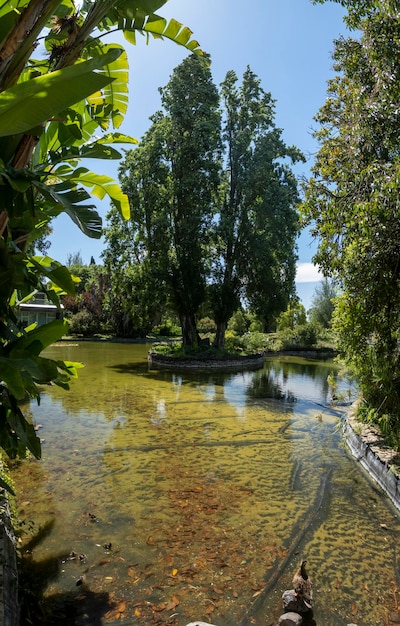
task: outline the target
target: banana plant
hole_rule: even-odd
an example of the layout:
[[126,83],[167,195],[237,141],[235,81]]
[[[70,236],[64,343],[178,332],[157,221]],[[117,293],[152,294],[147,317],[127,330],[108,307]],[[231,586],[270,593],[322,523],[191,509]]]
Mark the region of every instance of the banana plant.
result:
[[92,172],[80,163],[85,159],[119,159],[121,155],[116,146],[137,141],[118,131],[128,107],[128,62],[123,46],[103,42],[103,37],[111,32],[122,31],[127,42],[135,44],[137,35],[168,39],[194,53],[204,55],[189,29],[175,20],[167,21],[156,13],[167,0],[84,0],[78,10],[72,0],[0,0],[0,445],[11,458],[27,451],[40,458],[40,443],[32,426],[26,420],[21,409],[21,401],[27,397],[40,398],[40,385],[55,384],[68,388],[69,378],[76,376],[78,365],[44,358],[40,352],[67,332],[66,323],[58,320],[39,328],[21,328],[14,313],[18,304],[40,289],[58,306],[60,293],[74,293],[74,281],[68,270],[55,260],[29,254],[30,245],[57,214],[66,213],[87,236],[97,238],[101,236],[102,223],[92,196],[107,196],[125,218],[129,217],[128,199],[114,180]]

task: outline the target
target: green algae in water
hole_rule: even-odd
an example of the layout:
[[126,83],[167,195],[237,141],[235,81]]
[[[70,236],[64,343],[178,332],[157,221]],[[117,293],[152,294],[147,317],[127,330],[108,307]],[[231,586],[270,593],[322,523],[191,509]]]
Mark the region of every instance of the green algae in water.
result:
[[[31,405],[32,417],[43,440],[43,461],[26,461],[13,470],[21,519],[33,519],[36,529],[49,523],[49,531],[31,550],[30,563],[51,573],[45,585],[41,619],[42,624],[113,624],[123,619],[128,624],[185,624],[196,619],[218,624],[275,623],[282,612],[281,597],[302,557],[307,557],[315,595],[314,621],[321,626],[356,623],[360,626],[383,624],[394,609],[399,521],[396,513],[343,450],[336,409],[330,407],[328,378],[333,363],[290,359],[267,361],[263,371],[225,374],[155,372],[147,369],[147,345],[84,344],[51,348],[50,353],[58,358],[84,361],[87,365],[69,393],[57,388],[45,390],[40,408]],[[26,547],[32,536],[21,537]]]

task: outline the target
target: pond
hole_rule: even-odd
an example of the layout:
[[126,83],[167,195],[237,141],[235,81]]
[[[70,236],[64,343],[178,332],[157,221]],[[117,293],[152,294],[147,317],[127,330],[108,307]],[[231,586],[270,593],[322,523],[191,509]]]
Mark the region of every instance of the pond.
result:
[[[289,357],[266,359],[263,370],[237,373],[149,371],[147,361],[148,345],[80,342],[53,346],[46,355],[86,363],[69,392],[55,387],[44,390],[40,407],[33,403],[28,407],[42,441],[42,460],[17,462],[12,472],[18,495],[17,505],[21,528],[21,549],[28,573],[33,577],[32,597],[42,595],[39,610],[28,623],[82,625],[114,624],[183,626],[196,619],[223,626],[276,624],[282,611],[281,598],[302,558],[306,558],[314,587],[314,616],[307,623],[326,626],[386,624],[397,610],[399,515],[344,449],[340,427],[340,409],[330,405],[329,375],[336,370],[332,362]],[[351,399],[352,388],[341,382],[346,399]]]

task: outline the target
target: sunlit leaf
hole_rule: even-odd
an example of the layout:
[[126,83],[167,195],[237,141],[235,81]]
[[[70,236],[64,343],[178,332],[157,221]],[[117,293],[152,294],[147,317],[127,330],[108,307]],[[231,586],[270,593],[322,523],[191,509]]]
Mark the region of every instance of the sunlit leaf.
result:
[[52,322],[38,327],[20,338],[15,342],[10,353],[11,356],[19,351],[26,350],[31,350],[33,354],[39,355],[42,350],[54,343],[66,333],[68,329],[68,323],[62,320],[53,320]]
[[129,201],[127,195],[123,193],[118,183],[113,179],[105,175],[100,175],[89,171],[88,169],[81,167],[74,171],[67,177],[76,184],[80,184],[90,189],[91,193],[97,196],[98,198],[103,199],[105,195],[108,195],[111,201],[125,219],[129,219],[130,215],[130,210]]
[[0,136],[4,136],[23,133],[41,124],[76,102],[105,87],[113,78],[109,75],[98,73],[94,71],[113,61],[121,54],[120,50],[110,49],[108,53],[99,57],[53,72],[38,77],[11,87],[0,94]]

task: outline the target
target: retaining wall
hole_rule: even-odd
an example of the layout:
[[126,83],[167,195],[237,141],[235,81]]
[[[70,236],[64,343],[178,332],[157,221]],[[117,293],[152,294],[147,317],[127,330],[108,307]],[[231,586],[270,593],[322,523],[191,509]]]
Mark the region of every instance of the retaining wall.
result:
[[357,407],[357,402],[349,410],[343,423],[343,429],[345,441],[352,454],[355,458],[387,495],[398,510],[400,510],[400,454],[388,446],[379,431],[373,426],[364,424],[356,420],[355,416]]

